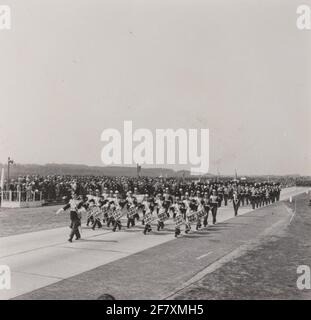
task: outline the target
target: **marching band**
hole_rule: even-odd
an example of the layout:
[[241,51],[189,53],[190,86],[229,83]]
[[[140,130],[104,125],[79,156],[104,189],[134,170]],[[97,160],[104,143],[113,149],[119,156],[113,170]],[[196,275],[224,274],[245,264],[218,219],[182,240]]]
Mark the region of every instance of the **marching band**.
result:
[[189,233],[194,224],[197,231],[207,227],[209,212],[212,212],[212,223],[217,224],[217,214],[218,210],[222,205],[226,207],[231,201],[234,212],[234,216],[237,216],[240,206],[251,205],[252,210],[279,200],[281,188],[280,184],[268,183],[264,183],[248,185],[244,184],[211,185],[204,183],[200,183],[199,187],[193,188],[179,189],[175,193],[168,187],[163,188],[161,192],[150,194],[139,195],[136,188],[132,191],[128,190],[125,194],[121,195],[118,190],[108,190],[104,188],[101,194],[99,188],[85,196],[79,195],[75,190],[72,191],[71,198],[65,206],[57,211],[57,214],[70,209],[71,231],[68,241],[72,242],[74,235],[76,240],[81,238],[80,230],[82,214],[86,212],[86,226],[91,225],[91,229],[102,228],[105,223],[109,229],[111,225],[114,232],[123,228],[121,218],[127,218],[126,228],[134,228],[138,220],[144,226],[143,231],[145,235],[151,232],[153,222],[155,222],[157,231],[162,231],[165,227],[165,222],[169,220],[173,221],[175,225],[175,238],[181,234],[181,227],[184,226],[184,233]]

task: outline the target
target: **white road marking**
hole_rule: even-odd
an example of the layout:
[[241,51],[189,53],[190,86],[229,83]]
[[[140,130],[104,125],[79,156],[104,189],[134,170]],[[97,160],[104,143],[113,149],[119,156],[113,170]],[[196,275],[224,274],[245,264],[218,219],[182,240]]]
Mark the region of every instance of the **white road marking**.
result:
[[291,217],[290,220],[289,224],[291,224],[292,221],[296,214],[296,198],[295,201],[295,208]]
[[213,251],[212,251],[210,252],[209,252],[198,257],[195,259],[199,260],[213,253]]
[[161,299],[166,300],[172,299],[175,296],[181,291],[189,287],[195,283],[203,279],[207,275],[215,271],[220,268],[224,265],[233,260],[238,258],[248,252],[248,251],[256,249],[260,244],[263,239],[267,236],[273,234],[278,231],[283,230],[286,226],[288,222],[288,217],[284,217],[284,219],[278,221],[269,227],[262,233],[256,238],[242,245],[215,261],[199,272],[181,286],[177,288],[172,292]]

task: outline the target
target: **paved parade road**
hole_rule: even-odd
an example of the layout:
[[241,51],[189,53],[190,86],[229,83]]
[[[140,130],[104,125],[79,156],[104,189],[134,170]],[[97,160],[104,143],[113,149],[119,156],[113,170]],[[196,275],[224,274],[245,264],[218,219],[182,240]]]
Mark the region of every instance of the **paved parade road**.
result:
[[[11,270],[11,290],[0,290],[0,299],[10,299],[62,281],[102,266],[111,266],[111,263],[127,257],[135,256],[141,252],[151,252],[144,250],[160,246],[178,246],[180,240],[180,245],[192,247],[192,241],[199,241],[204,244],[196,250],[193,250],[194,258],[198,265],[192,269],[185,279],[181,278],[173,284],[166,286],[166,292],[163,296],[163,290],[159,287],[158,297],[164,298],[174,291],[174,286],[179,287],[184,280],[189,279],[189,274],[193,275],[207,265],[207,259],[214,261],[224,254],[223,249],[219,243],[215,241],[215,248],[204,248],[205,237],[200,238],[200,231],[175,240],[174,235],[174,225],[172,221],[167,223],[165,230],[151,233],[146,236],[143,235],[141,226],[132,229],[113,232],[109,229],[98,229],[94,231],[84,227],[82,234],[83,239],[72,243],[66,242],[69,228],[65,227],[4,237],[0,238],[0,265],[8,265]],[[209,233],[208,229],[218,228],[221,233],[221,228],[229,226],[228,221],[237,221],[241,217],[233,218],[233,210],[231,206],[220,209],[218,215],[218,224],[201,231],[202,235]],[[282,191],[281,199],[285,200],[292,196],[305,192],[306,188],[289,188]],[[254,215],[249,207],[240,209],[239,215],[245,215],[245,223],[250,225],[255,222],[246,217]],[[281,211],[272,218],[271,223],[277,224],[285,215]],[[135,268],[130,270],[128,276],[134,278]],[[119,296],[125,298],[134,298],[129,295],[122,295],[120,292]],[[291,218],[292,212],[287,212],[287,218]],[[235,234],[239,242],[239,234]],[[148,261],[144,268],[148,268]],[[149,297],[145,295],[137,298]],[[111,278],[119,277],[117,274]],[[263,229],[269,226],[263,225]],[[233,251],[233,247],[227,248]],[[249,237],[243,240],[248,241]],[[265,209],[259,209],[255,212]]]

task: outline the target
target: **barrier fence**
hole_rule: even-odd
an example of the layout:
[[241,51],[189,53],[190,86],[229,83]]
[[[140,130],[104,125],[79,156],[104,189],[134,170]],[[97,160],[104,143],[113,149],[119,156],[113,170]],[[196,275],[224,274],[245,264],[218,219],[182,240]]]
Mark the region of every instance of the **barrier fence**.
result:
[[1,201],[16,202],[29,202],[42,201],[42,192],[38,191],[1,191]]

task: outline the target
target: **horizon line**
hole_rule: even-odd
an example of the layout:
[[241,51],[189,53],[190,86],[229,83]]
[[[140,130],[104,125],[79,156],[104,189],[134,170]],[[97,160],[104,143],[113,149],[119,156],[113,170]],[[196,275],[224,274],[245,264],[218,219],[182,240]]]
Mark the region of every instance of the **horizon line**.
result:
[[[134,169],[138,167],[131,165],[115,165],[107,166],[95,165],[91,165],[79,163],[61,163],[51,162],[43,164],[33,163],[14,163],[13,165],[27,166],[40,166],[42,167],[51,165],[55,165],[62,166],[60,165],[73,166],[83,166],[91,168],[101,168],[105,169],[112,168],[125,168]],[[249,176],[298,176],[311,177],[311,175],[298,173],[293,173],[273,174],[263,173],[259,174],[251,173],[243,173],[237,175],[238,177]],[[141,170],[170,170],[177,173],[185,171],[190,173],[190,169],[176,169],[164,167],[144,167],[143,168],[141,164]],[[212,175],[216,177],[219,176],[236,176],[235,173],[222,173],[222,174],[207,172],[209,173],[204,173],[193,175],[191,176],[197,176]],[[7,167],[7,163],[0,163],[0,167]]]

